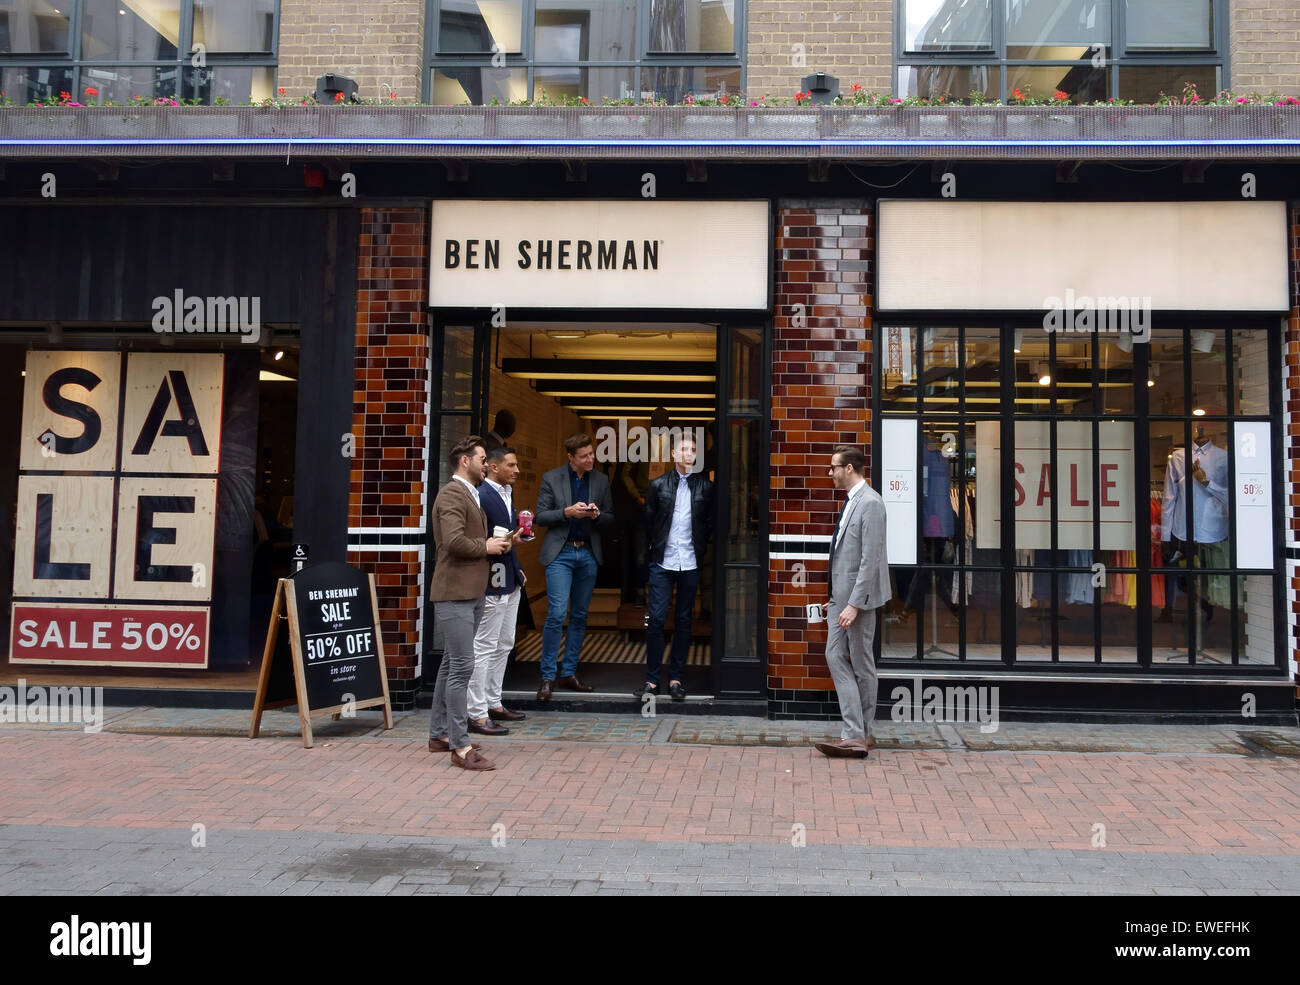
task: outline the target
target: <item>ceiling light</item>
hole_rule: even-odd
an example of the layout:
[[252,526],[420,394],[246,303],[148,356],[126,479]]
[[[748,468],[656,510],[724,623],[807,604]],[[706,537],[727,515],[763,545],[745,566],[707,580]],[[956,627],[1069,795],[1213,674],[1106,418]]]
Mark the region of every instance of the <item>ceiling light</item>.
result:
[[279,350],[275,353],[273,358],[277,361],[281,360],[284,355],[284,350]]
[[1038,377],[1038,382],[1040,386],[1047,386],[1051,384],[1052,380],[1051,378],[1049,364],[1045,362],[1040,362],[1037,367]]
[[1024,329],[1014,331],[1013,352],[1019,354],[1022,347],[1024,335]]
[[1154,379],[1148,379],[1147,382],[1147,386],[1150,387],[1154,387],[1155,383]]
[[1192,412],[1193,416],[1204,416],[1206,413],[1205,409],[1197,407],[1199,408],[1194,408]]
[[562,331],[556,330],[546,332],[546,337],[556,340],[569,340],[585,338],[587,333],[583,330],[572,330]]

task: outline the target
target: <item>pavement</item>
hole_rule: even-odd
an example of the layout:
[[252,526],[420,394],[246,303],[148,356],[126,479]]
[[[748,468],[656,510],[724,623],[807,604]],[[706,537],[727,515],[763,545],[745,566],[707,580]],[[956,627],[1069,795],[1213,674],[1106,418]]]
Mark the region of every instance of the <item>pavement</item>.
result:
[[315,748],[303,749],[295,713],[267,712],[259,739],[247,739],[248,712],[110,707],[102,732],[86,733],[80,725],[0,724],[0,894],[378,894],[382,895],[791,894],[1113,894],[1275,895],[1300,893],[1300,729],[1239,726],[1003,724],[993,733],[974,725],[878,723],[879,748],[866,760],[827,760],[810,743],[839,734],[832,722],[772,722],[754,718],[532,714],[506,738],[483,740],[496,772],[467,774],[426,750],[427,712],[397,713],[391,731],[373,711],[336,722],[314,719]]

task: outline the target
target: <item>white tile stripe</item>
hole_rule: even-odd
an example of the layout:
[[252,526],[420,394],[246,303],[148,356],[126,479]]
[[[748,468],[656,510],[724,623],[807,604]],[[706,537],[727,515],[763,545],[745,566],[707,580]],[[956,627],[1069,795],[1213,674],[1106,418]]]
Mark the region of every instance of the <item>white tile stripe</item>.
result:
[[421,535],[425,534],[425,526],[422,524],[416,527],[350,527],[346,530],[349,536],[411,535],[416,534]]

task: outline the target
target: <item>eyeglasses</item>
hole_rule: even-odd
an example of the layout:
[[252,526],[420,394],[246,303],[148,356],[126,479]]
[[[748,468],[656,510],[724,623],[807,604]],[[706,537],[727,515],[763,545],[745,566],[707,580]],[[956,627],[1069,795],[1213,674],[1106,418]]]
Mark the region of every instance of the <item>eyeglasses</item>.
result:
[[833,472],[838,469],[845,468],[849,468],[849,466],[845,464],[838,464],[832,463],[828,469]]

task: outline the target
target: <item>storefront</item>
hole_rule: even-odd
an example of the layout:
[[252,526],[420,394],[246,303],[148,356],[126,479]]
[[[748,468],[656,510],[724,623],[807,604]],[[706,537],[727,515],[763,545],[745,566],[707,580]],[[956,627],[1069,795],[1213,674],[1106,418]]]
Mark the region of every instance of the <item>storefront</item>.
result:
[[[11,609],[89,607],[143,623],[162,622],[183,650],[202,625],[205,666],[88,667],[133,701],[240,704],[244,690],[219,675],[256,671],[259,586],[285,571],[291,544],[376,572],[394,706],[415,707],[436,669],[442,642],[427,599],[432,498],[447,479],[443,450],[459,436],[507,424],[522,466],[516,502],[534,502],[541,474],[562,463],[566,435],[591,433],[618,499],[583,656],[608,708],[626,706],[644,658],[644,564],[638,494],[667,464],[664,433],[691,431],[718,492],[715,536],[693,617],[688,686],[696,709],[830,718],[837,710],[823,655],[826,629],[805,614],[824,594],[827,545],[838,509],[825,468],[835,443],[859,444],[887,505],[895,599],[879,613],[882,714],[896,682],[999,686],[1003,716],[1294,718],[1297,530],[1297,216],[1290,165],[1248,161],[1259,199],[1243,200],[1236,166],[1192,184],[1180,168],[1138,174],[1098,163],[1063,173],[1054,160],[972,160],[959,165],[961,199],[944,198],[942,172],[921,158],[818,166],[789,159],[674,160],[629,141],[608,141],[618,160],[537,160],[537,150],[493,149],[496,158],[428,163],[324,145],[306,170],[268,159],[239,164],[234,201],[209,162],[147,164],[189,203],[152,201],[141,185],[108,198],[85,174],[75,203],[32,200],[44,164],[9,165],[2,260],[16,287],[0,303],[10,353],[5,501],[16,517]],[[259,297],[262,340],[154,330],[155,299],[168,298],[182,326],[189,297]],[[545,578],[534,554],[524,553],[529,595],[506,687],[517,705],[534,693]],[[103,440],[43,455],[42,434],[75,441],[90,419],[93,408]],[[95,391],[35,384],[70,368],[106,381]],[[14,623],[6,674],[34,678],[52,664],[18,664]]]

